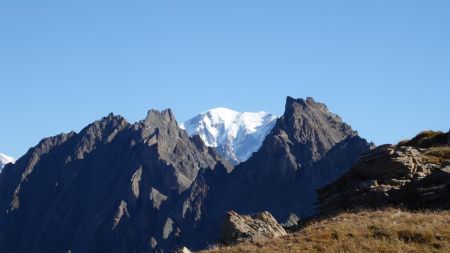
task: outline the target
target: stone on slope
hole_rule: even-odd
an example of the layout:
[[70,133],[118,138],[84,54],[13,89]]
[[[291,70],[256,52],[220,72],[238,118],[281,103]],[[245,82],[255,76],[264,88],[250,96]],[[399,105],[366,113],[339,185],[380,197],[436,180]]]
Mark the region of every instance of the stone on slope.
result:
[[175,253],[192,253],[188,248],[184,247],[181,248],[175,251]]
[[234,211],[229,211],[221,229],[221,237],[220,242],[225,245],[229,245],[247,241],[260,241],[287,235],[286,231],[284,229],[269,212],[263,212],[252,215],[240,215]]

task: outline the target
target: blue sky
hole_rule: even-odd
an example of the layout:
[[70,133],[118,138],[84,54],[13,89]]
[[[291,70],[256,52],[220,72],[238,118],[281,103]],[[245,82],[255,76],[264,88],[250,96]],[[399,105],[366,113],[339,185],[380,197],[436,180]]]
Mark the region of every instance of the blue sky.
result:
[[229,0],[223,1],[199,0],[149,1],[61,1],[1,0],[0,5],[0,152],[19,157],[44,137],[72,130],[78,131],[87,124],[111,112],[122,115],[132,122],[144,118],[148,109],[172,108],[180,122],[212,107],[223,106],[242,111],[264,110],[282,115],[286,95],[301,97],[311,96],[327,104],[332,111],[338,114],[364,137],[378,144],[393,142],[409,137],[424,129],[449,130],[450,123],[450,1],[381,0],[371,1],[301,1]]

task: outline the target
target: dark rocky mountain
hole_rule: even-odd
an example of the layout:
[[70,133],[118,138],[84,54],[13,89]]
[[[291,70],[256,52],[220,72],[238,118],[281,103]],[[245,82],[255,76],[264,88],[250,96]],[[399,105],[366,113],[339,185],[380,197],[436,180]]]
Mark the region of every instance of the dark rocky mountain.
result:
[[198,136],[189,137],[178,125],[171,111],[149,111],[145,120],[132,124],[119,116],[110,115],[88,126],[79,133],[68,133],[45,139],[14,164],[8,164],[0,176],[0,252],[168,252],[183,245],[195,250],[217,242],[220,234],[220,227],[228,211],[234,209],[243,215],[268,210],[279,220],[285,220],[293,213],[302,218],[315,213],[314,204],[317,200],[315,189],[336,179],[348,170],[356,161],[361,154],[369,150],[371,146],[337,116],[329,111],[325,105],[311,99],[295,99],[287,97],[285,114],[279,119],[259,150],[247,161],[234,168],[222,160],[213,149],[207,147]]
[[450,209],[450,147],[448,141],[450,133],[426,131],[421,133],[409,141],[404,141],[396,145],[383,145],[364,155],[353,168],[338,180],[329,185],[319,189],[320,209],[322,214],[330,214],[345,210],[364,208],[382,208],[388,206],[399,206],[414,209]]
[[337,116],[329,111],[325,105],[315,102],[312,98],[302,99],[294,99],[288,96],[284,115],[278,119],[275,126],[265,140],[261,148],[247,161],[240,164],[229,174],[223,169],[200,173],[197,181],[208,193],[202,196],[202,220],[197,224],[198,228],[195,232],[196,238],[200,240],[188,247],[195,249],[217,242],[219,238],[220,225],[229,210],[234,210],[239,213],[246,214],[268,211],[279,221],[286,221],[293,213],[301,217],[306,217],[316,213],[315,204],[317,198],[315,190],[335,180],[348,170],[358,159],[361,154],[366,152],[372,147]]
[[200,169],[211,170],[220,162],[217,155],[200,143],[191,140],[184,131],[180,130],[171,111],[167,110],[160,112],[151,110],[143,121],[131,125],[120,116],[110,115],[88,126],[79,133],[63,134],[43,140],[15,163],[7,165],[0,177],[0,252],[152,252],[173,247],[183,235],[182,221],[186,212],[180,202],[188,209],[194,204],[183,193],[190,187]]

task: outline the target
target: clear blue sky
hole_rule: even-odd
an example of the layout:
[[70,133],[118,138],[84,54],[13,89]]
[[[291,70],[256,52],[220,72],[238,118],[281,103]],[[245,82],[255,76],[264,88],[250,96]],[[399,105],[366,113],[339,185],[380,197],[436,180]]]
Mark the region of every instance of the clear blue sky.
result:
[[172,108],[180,122],[212,107],[223,106],[242,111],[266,110],[275,114],[283,114],[285,96],[302,97],[311,96],[329,106],[364,137],[378,144],[399,141],[425,129],[449,130],[450,124],[450,1],[396,0],[353,1],[249,0],[200,0],[70,1],[1,0],[0,5],[0,152],[17,157],[25,153],[29,147],[36,145],[41,138],[72,130],[78,131],[87,124],[111,112],[122,115],[132,122],[144,118],[148,109]]

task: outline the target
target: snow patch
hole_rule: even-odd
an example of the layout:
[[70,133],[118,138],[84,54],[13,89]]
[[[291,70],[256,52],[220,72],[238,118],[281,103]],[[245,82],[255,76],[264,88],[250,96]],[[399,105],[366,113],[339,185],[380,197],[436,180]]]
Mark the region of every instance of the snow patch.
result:
[[2,153],[0,153],[0,172],[6,164],[11,163],[15,163],[15,159]]

